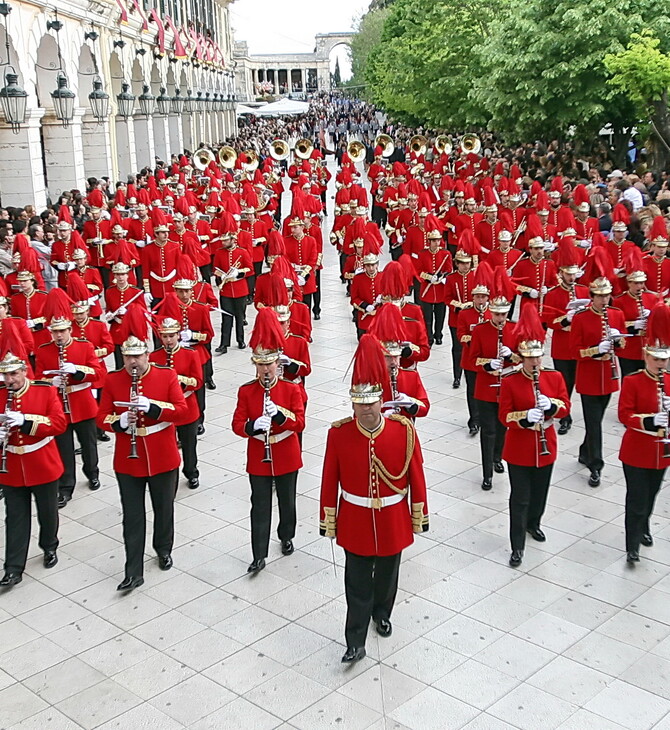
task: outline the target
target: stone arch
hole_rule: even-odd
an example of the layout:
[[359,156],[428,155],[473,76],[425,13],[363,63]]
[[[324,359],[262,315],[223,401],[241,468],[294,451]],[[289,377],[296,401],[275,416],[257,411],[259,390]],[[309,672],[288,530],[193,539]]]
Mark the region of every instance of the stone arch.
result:
[[115,52],[113,52],[110,57],[109,62],[110,73],[111,77],[112,91],[110,95],[116,97],[121,91],[121,86],[125,79],[124,77],[123,68],[119,54]]
[[55,38],[50,34],[43,35],[37,48],[36,59],[36,90],[38,105],[44,108],[52,108],[51,92],[57,87],[56,77],[59,67],[58,50]]
[[150,79],[149,83],[151,87],[151,91],[154,96],[158,96],[160,93],[160,88],[164,85],[163,80],[162,73],[156,60],[151,66]]
[[352,32],[345,32],[341,33],[316,34],[315,38],[316,45],[315,48],[315,53],[317,61],[328,61],[332,51],[336,46],[344,44],[350,47],[351,41],[355,34]]
[[145,81],[145,77],[141,63],[138,57],[136,57],[133,62],[131,69],[130,83],[131,83],[132,92],[137,98],[142,92]]
[[176,85],[176,81],[174,68],[174,64],[170,63],[167,73],[167,82],[166,86],[168,95],[172,97],[175,93]]
[[91,49],[87,44],[83,44],[80,49],[78,58],[77,71],[77,88],[79,96],[79,102],[81,106],[84,106],[88,94],[92,88],[95,75],[99,73],[97,61]]

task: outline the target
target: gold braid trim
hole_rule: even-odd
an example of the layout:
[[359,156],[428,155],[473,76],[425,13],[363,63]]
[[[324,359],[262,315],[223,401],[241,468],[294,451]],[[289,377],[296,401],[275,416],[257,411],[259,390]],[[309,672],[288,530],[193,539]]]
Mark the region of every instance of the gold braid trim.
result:
[[389,419],[399,421],[405,426],[407,434],[405,461],[400,474],[394,475],[390,473],[380,459],[376,455],[372,457],[372,465],[378,477],[393,491],[398,494],[407,494],[407,488],[403,489],[398,489],[392,482],[400,480],[406,476],[413,453],[415,442],[415,434],[414,427],[409,419],[399,414],[392,414]]
[[336,537],[336,508],[330,507],[324,507],[325,519],[320,521],[320,529],[324,531],[326,537]]
[[423,515],[424,502],[420,502],[418,503],[412,503],[411,508],[411,515],[413,531],[415,533],[420,533],[426,531],[429,522],[428,517]]

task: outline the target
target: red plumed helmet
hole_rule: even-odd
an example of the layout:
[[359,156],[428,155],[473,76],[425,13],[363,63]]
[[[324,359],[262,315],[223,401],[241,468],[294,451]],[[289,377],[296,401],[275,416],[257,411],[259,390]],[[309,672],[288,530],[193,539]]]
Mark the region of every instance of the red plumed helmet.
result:
[[267,256],[282,256],[286,254],[284,240],[281,234],[275,229],[271,229],[268,234],[267,247]]
[[494,272],[493,291],[492,293],[495,298],[502,298],[511,303],[516,293],[516,288],[508,275],[504,266],[497,266]]
[[68,274],[67,279],[67,296],[75,303],[86,303],[88,306],[88,301],[90,294],[88,289],[82,277],[78,273],[73,271]]
[[104,200],[102,191],[96,188],[88,194],[88,199],[89,205],[93,208],[102,208],[104,205]]
[[522,179],[523,176],[521,170],[517,164],[513,164],[510,168],[509,175],[510,180],[517,182]]
[[[667,351],[670,346],[670,309],[661,298],[651,311],[647,324],[647,344],[646,348],[649,353],[659,358],[667,358],[669,354]],[[659,350],[665,350],[665,352],[659,352]]]
[[[395,301],[403,299],[408,290],[408,274],[400,260],[388,262],[381,273],[380,292],[383,295]],[[412,279],[414,275],[413,265],[409,256],[407,256],[412,272]]]
[[588,204],[590,209],[590,200],[588,192],[584,184],[578,184],[574,189],[573,194],[573,199],[574,203],[578,206],[584,204]]
[[579,257],[576,250],[574,237],[570,236],[566,236],[561,239],[558,245],[558,251],[556,257],[556,264],[559,269],[575,269],[575,272],[579,267]]
[[514,339],[516,343],[516,348],[523,357],[541,357],[543,354],[543,346],[545,339],[545,331],[542,325],[537,307],[526,306],[521,308],[519,319],[513,331]]
[[630,225],[630,213],[626,207],[623,203],[617,203],[614,207],[612,214],[612,220],[613,224],[618,222],[623,223],[627,226]]
[[381,399],[384,386],[389,382],[388,372],[381,344],[377,338],[370,334],[366,333],[360,339],[354,358],[350,394],[353,403],[372,403]]
[[249,343],[250,346],[253,351],[252,359],[258,363],[274,361],[283,347],[285,342],[285,337],[282,326],[279,322],[276,312],[272,308],[266,307],[258,311],[253,331]]
[[663,216],[656,216],[653,220],[652,226],[649,235],[649,240],[653,241],[668,241],[668,235],[666,221]]
[[59,288],[53,288],[47,295],[44,307],[43,314],[49,326],[59,322],[67,321],[69,325],[72,312],[71,308],[74,303],[64,290]]
[[123,342],[134,336],[144,344],[149,337],[150,331],[150,325],[147,312],[140,306],[133,303],[129,308],[123,318],[120,329],[120,334]]
[[179,300],[175,292],[168,292],[156,308],[156,311],[160,313],[161,317],[169,317],[181,322],[182,320],[182,311]]
[[489,208],[495,207],[500,203],[497,193],[492,187],[488,186],[483,187],[483,201],[485,206]]
[[13,252],[21,252],[26,249],[30,247],[30,242],[28,238],[25,234],[16,234],[13,246],[12,248]]
[[[643,257],[640,249],[636,246],[630,246],[624,251],[622,259],[623,267],[626,273],[627,277],[635,272],[644,273]],[[646,274],[643,279],[646,280]]]
[[563,183],[563,178],[557,175],[552,179],[550,187],[550,192],[559,192],[562,196],[564,188]]
[[38,257],[36,251],[30,247],[27,247],[20,252],[21,258],[19,269],[19,271],[27,271],[35,275],[42,273]]
[[526,231],[526,235],[528,240],[539,237],[543,239],[544,235],[541,223],[537,215],[530,214],[527,218]]
[[468,228],[463,230],[458,239],[457,245],[457,249],[463,251],[470,256],[478,255],[481,251],[481,246],[470,229]]
[[474,294],[491,294],[493,289],[494,271],[488,262],[485,261],[480,263],[475,272],[474,279],[475,285],[472,292]]
[[575,229],[576,223],[573,212],[567,207],[563,207],[558,210],[557,217],[557,229],[559,233],[569,228]]
[[3,321],[3,325],[0,331],[0,361],[7,361],[12,356],[23,362],[26,367],[30,369],[30,365],[28,359],[28,353],[19,333],[16,323],[12,320],[8,318]]
[[407,342],[407,335],[403,317],[399,308],[390,302],[387,302],[380,307],[377,312],[369,329],[370,334],[374,335],[381,343],[387,354],[394,356],[399,356],[402,348],[401,343]]
[[146,188],[139,188],[137,196],[137,200],[138,204],[145,204],[148,208],[151,204],[151,198],[149,192]]
[[58,222],[66,222],[72,225],[73,221],[71,213],[69,206],[62,204],[64,205],[60,205],[58,213]]
[[611,259],[605,247],[603,246],[593,246],[587,260],[584,276],[586,280],[590,283],[599,278],[605,278],[611,282],[615,280],[615,276]]
[[550,206],[548,196],[546,190],[541,189],[536,193],[535,209],[538,211],[549,211]]

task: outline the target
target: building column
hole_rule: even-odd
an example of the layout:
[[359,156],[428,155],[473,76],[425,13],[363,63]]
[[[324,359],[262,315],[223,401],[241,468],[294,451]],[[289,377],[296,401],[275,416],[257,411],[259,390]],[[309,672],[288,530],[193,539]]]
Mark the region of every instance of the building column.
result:
[[[168,121],[167,117],[157,115],[152,116],[154,136],[155,154],[162,160],[169,163],[170,157],[170,152],[169,145],[170,141],[169,134]],[[151,160],[145,163],[151,167],[155,167],[155,161],[152,156]]]
[[136,158],[139,168],[146,166],[154,167],[156,152],[152,117],[147,117],[141,113],[134,116],[134,146]]
[[[179,155],[183,153],[184,146],[184,137],[182,127],[182,118],[187,115],[170,114],[168,118],[169,135],[170,143],[170,152]],[[165,160],[169,163],[169,158]]]
[[138,170],[136,149],[135,142],[135,121],[132,117],[126,120],[120,116],[116,116],[115,129],[116,133],[119,179],[123,180],[129,175],[134,175]]
[[307,78],[306,69],[302,68],[301,71],[301,80],[302,90],[306,95],[307,89],[307,82],[306,84]]
[[279,94],[279,85],[278,68],[275,68],[273,71],[274,94],[277,95]]
[[42,120],[42,135],[43,139],[47,189],[50,197],[54,200],[61,192],[75,188],[85,190],[85,183],[84,161],[82,137],[82,118],[87,109],[81,107],[74,110],[74,117],[67,127],[63,127],[63,123],[54,116],[45,116]]
[[99,123],[93,116],[88,115],[83,118],[82,123],[83,155],[85,178],[93,177],[100,178],[113,176],[112,152],[110,134],[110,122],[108,118]]
[[193,142],[193,114],[182,114],[182,122],[183,144],[185,148],[194,151]]
[[41,120],[44,114],[44,108],[26,110],[26,119],[18,134],[14,134],[11,128],[3,122],[0,125],[0,156],[7,170],[11,170],[11,177],[7,175],[7,180],[0,191],[3,206],[10,205],[20,207],[32,203],[40,213],[47,206],[47,196],[43,171],[42,149],[40,139]]

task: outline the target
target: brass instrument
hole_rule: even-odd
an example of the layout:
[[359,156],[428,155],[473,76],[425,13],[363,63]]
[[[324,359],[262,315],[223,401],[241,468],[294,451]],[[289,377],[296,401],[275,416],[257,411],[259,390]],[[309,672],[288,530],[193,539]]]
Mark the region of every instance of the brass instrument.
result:
[[438,135],[434,143],[434,147],[437,152],[449,156],[453,150],[453,146],[449,139],[448,135]]
[[347,152],[353,163],[358,163],[363,162],[365,159],[367,151],[365,145],[358,141],[355,140],[350,142],[347,147]]
[[309,139],[305,138],[301,138],[296,142],[294,150],[295,156],[300,159],[305,160],[310,159],[312,153],[314,148],[312,143]]
[[421,134],[417,134],[412,137],[409,142],[409,146],[412,151],[418,156],[424,155],[426,153],[428,146],[428,140],[425,136]]
[[[136,420],[134,420],[130,427],[130,438],[131,436],[129,459],[139,459],[137,451],[137,429]],[[133,367],[131,373],[131,378],[130,401],[135,402],[138,397],[139,372],[137,367]],[[137,418],[137,407],[130,409]]]
[[465,134],[461,139],[460,144],[460,148],[462,152],[467,153],[479,154],[482,145],[480,139],[477,135],[473,134]]
[[[539,438],[540,444],[540,455],[545,456],[551,453],[548,446],[543,419],[539,423],[540,434]],[[539,370],[537,366],[533,366],[532,374],[533,384],[535,395],[535,407],[539,409],[539,398],[541,394],[539,384]]]
[[68,380],[67,375],[63,370],[63,366],[65,361],[64,356],[64,344],[57,344],[58,351],[59,371],[60,382],[59,393],[63,403],[63,409],[65,414],[70,414],[71,412],[68,393],[67,391],[68,385]]
[[270,144],[270,156],[277,161],[282,161],[287,159],[290,154],[290,149],[288,143],[282,139],[275,139]]
[[216,159],[214,153],[210,150],[204,147],[197,150],[193,155],[193,164],[196,169],[197,170],[202,172]]
[[[269,373],[265,373],[263,380],[264,395],[263,410],[264,415],[268,415],[268,404],[271,399],[270,390],[270,378]],[[272,458],[270,438],[270,432],[271,428],[268,428],[268,430],[264,432],[264,457],[261,459],[262,463],[272,463]]]
[[[667,412],[670,419],[670,413],[668,409],[664,408],[663,399],[665,395],[664,386],[664,377],[667,371],[665,369],[661,368],[658,373],[658,390],[659,412]],[[667,426],[664,430],[663,438],[660,440],[663,444],[663,458],[670,458],[670,440],[668,437],[668,430]],[[4,458],[4,450],[3,452],[3,460]]]
[[[638,319],[642,320],[646,319],[644,312],[644,306],[641,292],[637,292],[634,296],[636,300],[638,307]],[[638,331],[638,335],[642,337],[646,336],[646,327]]]
[[375,147],[380,145],[383,149],[382,155],[385,159],[389,157],[394,153],[395,147],[393,140],[389,135],[382,133],[377,136],[375,140]]
[[[6,434],[2,442],[2,455],[0,463],[0,473],[7,473],[7,458],[10,435],[10,428],[5,424]],[[5,416],[12,410],[15,394],[15,390],[8,389],[5,410]]]
[[217,155],[219,164],[222,168],[232,169],[235,165],[237,158],[237,154],[233,147],[226,145],[220,148]]
[[247,149],[244,154],[249,158],[249,162],[243,163],[242,167],[245,172],[254,172],[258,168],[260,161],[258,154],[252,149]]

